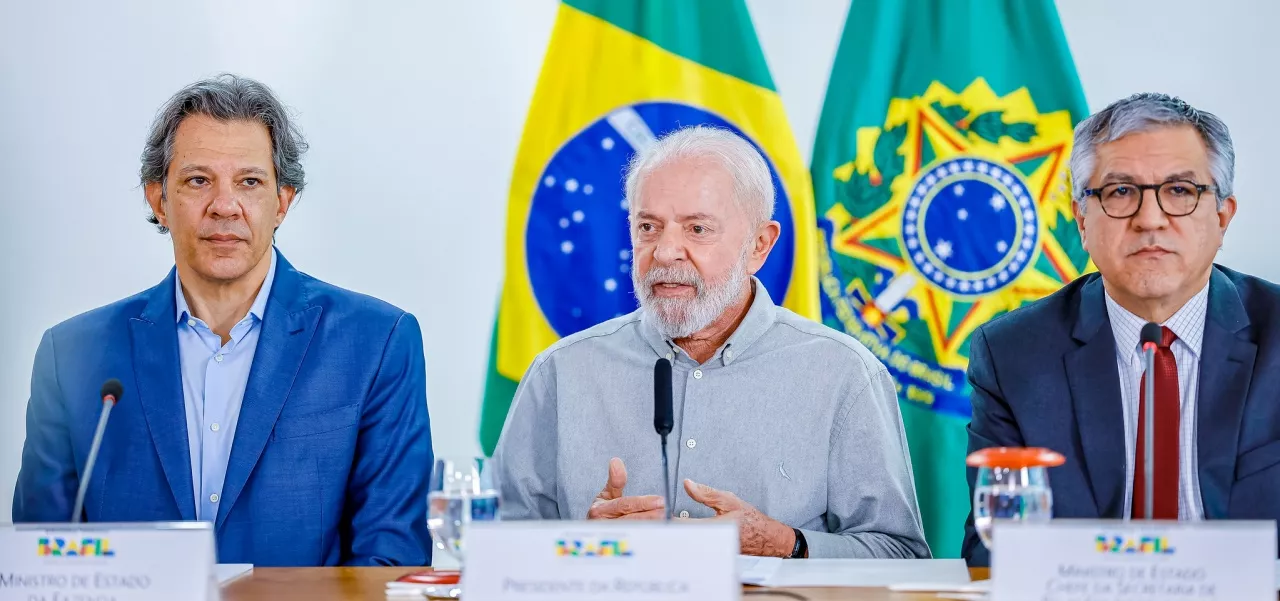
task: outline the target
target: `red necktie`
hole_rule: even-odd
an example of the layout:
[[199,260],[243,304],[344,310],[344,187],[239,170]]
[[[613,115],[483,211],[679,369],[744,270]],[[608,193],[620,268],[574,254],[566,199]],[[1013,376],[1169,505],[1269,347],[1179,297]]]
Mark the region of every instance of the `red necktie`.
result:
[[[1163,520],[1177,520],[1179,507],[1179,436],[1180,408],[1178,376],[1176,362],[1170,346],[1178,337],[1165,326],[1162,330],[1162,339],[1154,354],[1154,426],[1155,438],[1153,450],[1154,459],[1153,466],[1153,518]],[[1145,374],[1140,384],[1138,432],[1134,476],[1132,508],[1132,518],[1145,518],[1145,427],[1145,411]]]

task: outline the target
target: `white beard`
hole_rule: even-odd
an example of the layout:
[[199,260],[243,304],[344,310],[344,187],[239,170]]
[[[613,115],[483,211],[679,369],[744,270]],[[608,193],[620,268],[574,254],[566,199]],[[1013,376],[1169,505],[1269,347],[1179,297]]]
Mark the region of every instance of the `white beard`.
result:
[[[641,278],[635,268],[634,262],[631,270],[634,290],[646,317],[664,337],[671,339],[685,338],[705,328],[739,300],[739,295],[748,278],[746,264],[751,246],[746,244],[737,262],[722,281],[707,283],[693,267],[685,262],[686,269],[667,266],[655,266]],[[696,290],[695,299],[689,300],[654,296],[653,287],[660,282],[684,284],[694,286]]]

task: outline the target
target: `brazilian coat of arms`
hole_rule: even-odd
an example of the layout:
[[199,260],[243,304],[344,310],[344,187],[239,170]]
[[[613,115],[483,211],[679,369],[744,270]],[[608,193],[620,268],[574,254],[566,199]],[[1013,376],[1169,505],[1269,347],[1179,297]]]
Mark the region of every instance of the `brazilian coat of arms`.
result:
[[1073,220],[1066,173],[1073,129],[1068,110],[1040,114],[1026,88],[999,97],[981,78],[958,93],[935,81],[920,97],[892,99],[883,125],[858,128],[856,156],[830,174],[837,182],[836,200],[819,216],[827,248],[819,260],[824,321],[861,341],[888,366],[898,382],[900,399],[966,418],[970,413],[965,373],[971,333],[985,321],[1049,294],[1092,268]]

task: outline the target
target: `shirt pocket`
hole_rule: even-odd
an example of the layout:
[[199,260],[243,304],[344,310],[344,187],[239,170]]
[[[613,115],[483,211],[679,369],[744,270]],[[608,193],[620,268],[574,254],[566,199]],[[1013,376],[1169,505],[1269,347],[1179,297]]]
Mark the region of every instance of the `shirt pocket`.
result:
[[322,434],[354,426],[357,422],[359,414],[360,402],[332,409],[295,416],[281,416],[277,422],[273,431],[272,440],[282,440]]
[[1236,480],[1239,481],[1280,464],[1280,440],[1274,440],[1238,456],[1236,464]]

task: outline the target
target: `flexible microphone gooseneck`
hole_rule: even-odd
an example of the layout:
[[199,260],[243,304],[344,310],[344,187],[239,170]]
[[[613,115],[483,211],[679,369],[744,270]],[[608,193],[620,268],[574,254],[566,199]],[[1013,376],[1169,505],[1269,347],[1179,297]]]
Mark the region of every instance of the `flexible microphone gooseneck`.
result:
[[665,358],[658,358],[654,368],[654,427],[661,440],[664,495],[666,499],[666,516],[669,521],[672,514],[672,485],[670,481],[667,445],[667,437],[673,429],[674,424],[672,398],[672,366],[669,360]]
[[87,489],[105,431],[106,426],[111,410],[123,394],[123,386],[119,380],[113,378],[106,381],[102,386],[100,392],[103,405],[89,452],[87,456],[84,470],[80,477],[78,489],[71,518],[72,523],[80,522],[83,508],[83,504]]
[[1155,351],[1162,339],[1162,329],[1160,325],[1149,322],[1142,327],[1140,340],[1143,353],[1145,375],[1144,380],[1144,412],[1146,417],[1144,425],[1144,516],[1147,521],[1153,520],[1154,476],[1154,424],[1155,420],[1154,409],[1154,359]]

